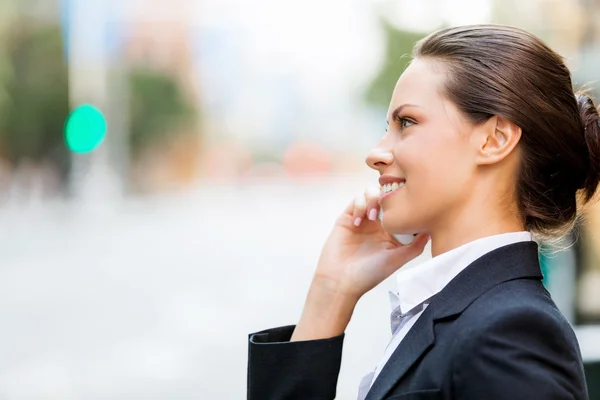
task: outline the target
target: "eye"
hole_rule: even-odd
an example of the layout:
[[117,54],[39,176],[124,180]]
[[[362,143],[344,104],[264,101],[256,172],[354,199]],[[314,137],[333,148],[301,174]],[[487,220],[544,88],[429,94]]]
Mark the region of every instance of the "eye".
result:
[[398,121],[400,125],[401,130],[403,130],[417,123],[411,119],[404,117],[398,117]]
[[[400,132],[407,128],[413,125],[417,124],[413,119],[405,117],[397,117],[395,120],[397,124],[400,128]],[[387,133],[389,129],[389,123],[387,128],[386,126],[385,132]]]

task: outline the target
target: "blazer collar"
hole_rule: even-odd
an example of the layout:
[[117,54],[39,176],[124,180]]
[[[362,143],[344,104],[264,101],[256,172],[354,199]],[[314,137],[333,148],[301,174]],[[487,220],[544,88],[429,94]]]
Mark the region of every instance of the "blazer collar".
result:
[[543,276],[540,268],[537,243],[531,241],[518,243],[501,247],[481,257],[464,270],[441,291],[432,301],[434,319],[439,319],[462,313],[470,304],[484,293],[501,283],[517,279],[532,278],[541,280]]
[[382,400],[405,374],[409,369],[435,342],[434,321],[462,313],[470,304],[487,291],[500,284],[511,280],[528,278],[542,279],[538,256],[538,245],[534,242],[522,242],[504,246],[490,252],[473,262],[453,279],[441,292],[437,294],[392,355],[373,384],[365,400]]
[[416,306],[421,304],[438,293],[461,272],[476,260],[496,249],[511,244],[532,240],[532,233],[524,231],[492,235],[477,239],[445,252],[426,261],[401,268],[396,275],[398,287],[398,300],[402,313],[406,313]]

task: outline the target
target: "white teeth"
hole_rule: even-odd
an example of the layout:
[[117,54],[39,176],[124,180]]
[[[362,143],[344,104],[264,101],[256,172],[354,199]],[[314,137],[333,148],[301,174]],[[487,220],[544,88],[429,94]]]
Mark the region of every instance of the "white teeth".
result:
[[400,183],[395,182],[391,184],[386,184],[381,186],[381,190],[382,194],[388,193],[392,191],[396,190],[403,187],[405,184],[404,182],[400,182]]

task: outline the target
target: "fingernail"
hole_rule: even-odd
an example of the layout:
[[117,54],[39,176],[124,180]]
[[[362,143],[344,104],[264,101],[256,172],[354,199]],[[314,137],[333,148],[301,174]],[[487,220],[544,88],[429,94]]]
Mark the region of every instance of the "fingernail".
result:
[[374,208],[370,210],[368,218],[372,221],[375,221],[377,217],[377,210]]
[[360,218],[356,218],[354,222],[354,224],[356,227],[360,226],[362,219]]

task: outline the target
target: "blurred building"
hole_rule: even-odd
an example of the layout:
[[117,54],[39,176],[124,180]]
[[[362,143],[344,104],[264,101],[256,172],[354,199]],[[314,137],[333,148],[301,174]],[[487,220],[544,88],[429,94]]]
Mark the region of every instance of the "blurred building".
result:
[[587,13],[586,9],[580,0],[536,0],[524,1],[510,0],[506,1],[500,0],[494,0],[494,22],[521,27],[532,32],[547,41],[558,52],[568,57],[573,57],[580,47],[584,32],[584,24]]
[[579,0],[579,2],[585,10],[584,25],[584,34],[583,41],[584,45],[593,46],[600,46],[600,0]]
[[132,5],[129,13],[125,15],[127,27],[127,40],[124,50],[124,58],[125,62],[135,65],[160,69],[175,77],[190,100],[196,105],[199,101],[199,96],[196,90],[197,72],[194,66],[191,51],[191,26],[196,2],[191,0],[167,0],[153,1],[151,7],[146,3],[130,0]]

